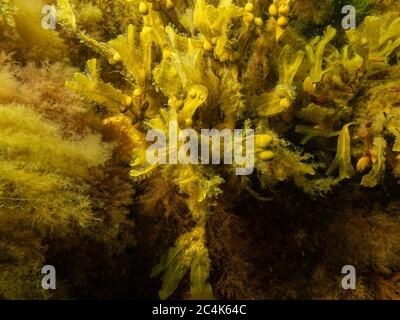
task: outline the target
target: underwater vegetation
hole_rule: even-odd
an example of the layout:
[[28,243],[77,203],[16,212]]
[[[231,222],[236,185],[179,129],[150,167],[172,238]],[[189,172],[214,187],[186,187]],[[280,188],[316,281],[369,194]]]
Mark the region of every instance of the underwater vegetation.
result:
[[[400,15],[396,1],[272,0],[151,0],[60,0],[56,1],[0,0],[0,299],[133,298],[260,299],[399,299],[400,245]],[[251,175],[235,175],[237,164],[189,163],[150,164],[146,157],[150,142],[147,135],[155,129],[171,139],[171,123],[175,123],[178,136],[189,129],[198,134],[203,129],[254,129],[254,170]],[[58,288],[54,292],[41,289],[41,269],[44,264],[53,264],[58,270]],[[342,290],[342,266],[354,265],[357,271],[357,289]],[[354,5],[358,16],[356,29],[343,30],[341,6]],[[56,29],[42,27],[43,5],[55,6]],[[160,151],[170,158],[177,156],[171,145]],[[221,158],[228,157],[222,148],[210,142]]]

